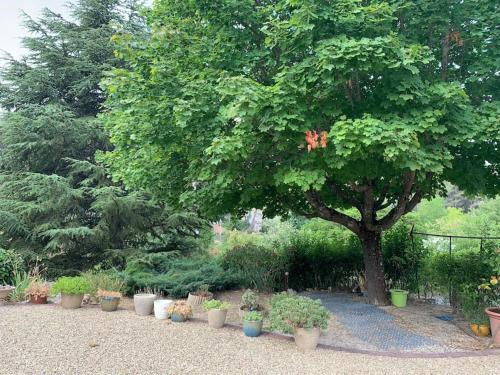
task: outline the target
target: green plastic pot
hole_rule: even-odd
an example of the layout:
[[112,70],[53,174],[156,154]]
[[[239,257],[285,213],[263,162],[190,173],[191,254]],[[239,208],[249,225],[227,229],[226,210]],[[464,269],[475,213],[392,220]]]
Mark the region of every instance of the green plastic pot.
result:
[[396,289],[392,289],[390,290],[391,296],[391,301],[393,305],[399,308],[401,308],[406,307],[407,303],[407,299],[408,291],[404,290]]

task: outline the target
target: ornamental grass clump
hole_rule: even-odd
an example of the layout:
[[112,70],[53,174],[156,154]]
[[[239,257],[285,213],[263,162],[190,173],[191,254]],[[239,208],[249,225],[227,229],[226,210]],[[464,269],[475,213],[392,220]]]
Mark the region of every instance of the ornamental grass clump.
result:
[[327,309],[322,305],[320,300],[313,300],[313,299],[285,292],[276,295],[270,300],[271,310],[269,317],[271,329],[280,331],[284,333],[292,333],[298,328],[302,328],[309,329],[314,328],[327,329],[330,315]]

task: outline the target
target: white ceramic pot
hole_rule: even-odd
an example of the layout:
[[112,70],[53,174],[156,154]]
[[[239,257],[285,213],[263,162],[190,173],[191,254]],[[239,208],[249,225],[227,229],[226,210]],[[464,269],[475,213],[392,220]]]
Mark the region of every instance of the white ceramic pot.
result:
[[134,305],[136,314],[143,316],[148,316],[153,312],[154,302],[156,299],[156,295],[151,293],[140,293],[134,295]]
[[160,320],[164,320],[168,318],[167,310],[168,306],[174,301],[167,299],[164,299],[160,300],[155,300],[154,303],[154,313],[156,318]]

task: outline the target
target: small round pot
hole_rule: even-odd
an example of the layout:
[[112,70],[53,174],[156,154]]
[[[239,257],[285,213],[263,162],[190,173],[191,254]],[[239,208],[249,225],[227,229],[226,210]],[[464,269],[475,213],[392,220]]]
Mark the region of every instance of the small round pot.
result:
[[400,308],[406,307],[407,303],[407,301],[408,291],[397,289],[392,289],[390,290],[391,296],[391,301],[394,306]]
[[0,300],[2,299],[6,299],[10,294],[12,292],[15,290],[15,287],[9,286],[2,286],[4,287],[0,288]]
[[47,296],[43,296],[33,295],[34,296],[30,296],[30,303],[33,304],[47,304]]
[[168,317],[167,309],[169,305],[174,301],[166,299],[164,300],[155,300],[154,303],[154,314],[156,319],[163,320],[167,319]]
[[224,326],[227,314],[227,309],[213,309],[208,311],[208,325],[212,328],[221,328]]
[[84,295],[85,294],[69,294],[61,293],[61,306],[66,309],[76,309],[81,307],[82,302]]
[[211,293],[205,296],[200,296],[195,294],[189,293],[188,296],[187,302],[193,307],[195,307],[200,306],[203,302],[207,300],[211,300],[213,298],[213,294]]
[[171,314],[171,321],[177,323],[184,322],[188,319],[183,316],[175,312]]
[[500,307],[493,307],[485,309],[486,314],[489,316],[490,322],[491,333],[493,340],[493,341],[496,346],[500,346]]
[[485,337],[489,336],[490,332],[490,328],[488,325],[482,324],[480,325],[478,325],[478,331],[477,335],[480,337]]
[[257,337],[261,334],[262,330],[263,322],[262,320],[258,321],[251,321],[243,320],[243,331],[245,335],[245,336],[252,337]]
[[116,311],[119,305],[120,301],[120,297],[102,297],[100,301],[101,309],[103,311],[107,312],[111,312]]
[[300,348],[304,350],[313,350],[317,347],[319,340],[320,334],[320,330],[318,326],[313,328],[294,328],[294,337],[296,345]]
[[143,316],[147,316],[152,314],[154,306],[154,302],[156,299],[156,295],[151,293],[140,293],[134,295],[134,306],[136,314]]
[[479,333],[479,325],[475,323],[470,323],[470,327],[472,332],[476,335],[480,334]]

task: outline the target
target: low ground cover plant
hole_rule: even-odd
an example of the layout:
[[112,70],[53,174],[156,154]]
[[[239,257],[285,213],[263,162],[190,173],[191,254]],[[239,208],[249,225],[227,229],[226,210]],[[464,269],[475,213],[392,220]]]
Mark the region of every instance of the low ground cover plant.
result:
[[88,293],[92,287],[88,280],[81,276],[72,277],[62,276],[52,285],[51,292],[53,294],[61,293],[66,294],[73,294],[75,295]]
[[205,311],[214,310],[226,310],[230,308],[231,306],[229,303],[214,299],[210,300],[208,300],[203,302],[203,308]]

